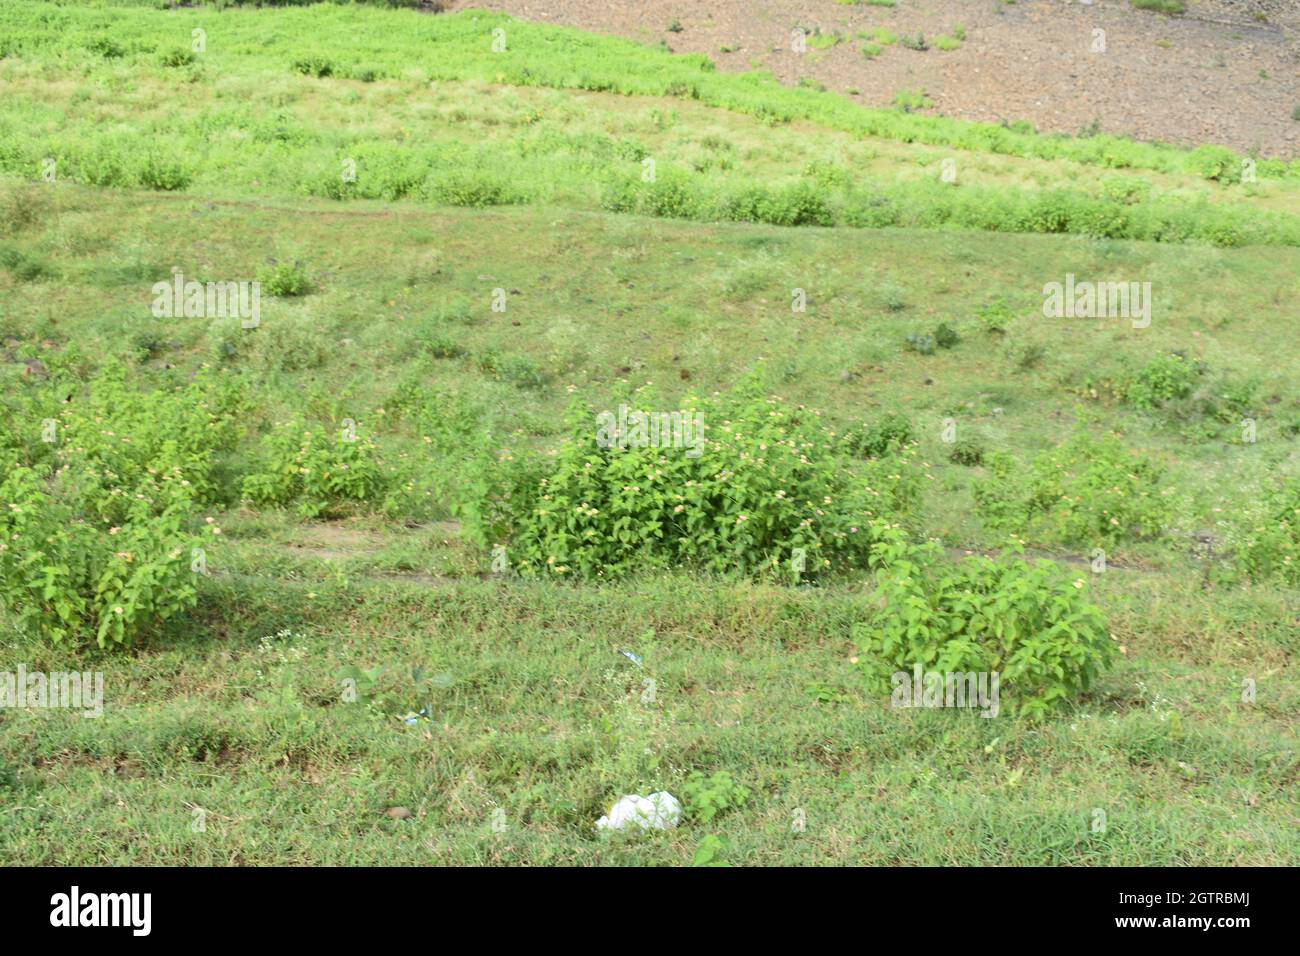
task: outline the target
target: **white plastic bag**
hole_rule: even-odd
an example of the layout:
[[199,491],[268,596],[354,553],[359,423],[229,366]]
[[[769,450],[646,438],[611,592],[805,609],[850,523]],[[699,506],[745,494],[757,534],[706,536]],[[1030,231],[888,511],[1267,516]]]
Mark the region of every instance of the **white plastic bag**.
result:
[[614,804],[608,816],[601,817],[596,823],[596,829],[622,831],[630,825],[637,827],[642,831],[653,829],[660,830],[675,828],[681,820],[681,808],[677,799],[667,792],[660,791],[645,797],[634,795],[624,796]]

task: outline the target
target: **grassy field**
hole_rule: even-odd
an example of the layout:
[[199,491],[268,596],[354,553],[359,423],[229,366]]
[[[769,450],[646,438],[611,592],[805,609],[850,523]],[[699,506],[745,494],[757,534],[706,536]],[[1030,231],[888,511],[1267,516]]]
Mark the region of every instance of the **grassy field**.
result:
[[[0,670],[104,672],[102,718],[56,709],[0,708],[0,850],[10,863],[691,865],[834,864],[1294,864],[1300,856],[1296,734],[1300,540],[1277,505],[1300,478],[1299,346],[1287,327],[1300,288],[1294,165],[1261,163],[1257,184],[1207,179],[1195,153],[1151,145],[1064,139],[858,108],[833,96],[710,71],[698,59],[484,14],[437,16],[362,7],[160,11],[20,1],[0,10],[0,83],[0,382],[9,509],[50,517],[36,570],[76,563],[58,527],[144,535],[159,514],[121,506],[121,497],[165,498],[159,473],[193,479],[159,548],[203,540],[208,574],[192,575],[193,605],[142,623],[129,643],[97,642],[91,613],[60,642],[39,630],[63,592],[32,584],[18,547],[0,551]],[[562,461],[574,401],[605,409],[648,381],[671,409],[747,380],[794,408],[812,408],[835,437],[814,456],[852,484],[913,475],[915,500],[884,509],[914,543],[934,539],[951,559],[1004,549],[1010,533],[1054,562],[1101,613],[1117,653],[1093,684],[1041,718],[898,708],[865,677],[862,638],[890,626],[874,588],[890,568],[832,548],[828,573],[793,584],[770,572],[789,541],[731,563],[666,561],[652,541],[628,574],[498,573],[491,548],[555,548],[496,485],[514,466]],[[749,798],[713,817],[689,803],[682,827],[643,839],[608,839],[592,827],[622,793],[683,792],[691,773],[729,773]],[[349,462],[358,483],[271,500],[277,421],[330,435],[349,421],[365,438]],[[1097,234],[1084,216],[1045,236],[1011,214],[1035,197],[1179,217],[1233,241],[1144,241]],[[1041,514],[1028,486],[1078,434],[1116,441],[1139,477],[1075,486]],[[261,280],[259,327],[228,317],[157,317],[150,306],[175,269],[196,281]],[[1151,320],[1044,317],[1044,285],[1067,278],[1151,283]],[[965,191],[1013,211],[983,232],[932,215],[938,193]],[[849,455],[840,443],[889,415],[910,423],[906,450]],[[860,197],[887,194],[900,213],[889,229],[853,219]],[[190,63],[159,65],[198,25],[208,47]],[[754,187],[777,198],[735,214],[735,197]],[[960,187],[935,183],[957,143]],[[674,183],[704,205],[661,205]],[[640,192],[630,208],[609,196],[626,179]],[[328,60],[328,75],[304,76],[294,62]],[[1122,515],[1080,533],[1071,517]],[[832,227],[787,212],[827,208]],[[507,30],[508,53],[490,52],[494,26]],[[345,159],[359,159],[354,183],[337,178]]]

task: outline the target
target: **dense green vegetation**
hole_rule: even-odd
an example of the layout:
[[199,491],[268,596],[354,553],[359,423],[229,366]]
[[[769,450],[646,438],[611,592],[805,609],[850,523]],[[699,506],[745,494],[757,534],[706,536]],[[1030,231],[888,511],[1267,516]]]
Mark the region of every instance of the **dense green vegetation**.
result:
[[[0,709],[0,849],[14,863],[1293,863],[1297,858],[1294,786],[1300,491],[1298,343],[1281,325],[1299,289],[1300,251],[1290,247],[1292,167],[1263,164],[1257,185],[1204,177],[1198,151],[1047,137],[861,108],[759,77],[714,75],[700,60],[477,12],[445,17],[369,8],[113,10],[22,1],[2,9],[0,213],[0,670],[105,672],[105,713]],[[1090,228],[962,230],[927,204],[943,190],[974,206],[1115,208],[1188,222],[1187,243],[1135,241]],[[917,665],[1004,674],[999,716],[890,706],[890,673]],[[1044,316],[1044,286],[1067,278],[1151,282],[1151,322]],[[600,838],[592,826],[619,795],[667,789],[684,799],[685,825],[645,841]],[[158,285],[260,281],[258,321],[182,296],[160,309]],[[681,415],[677,446],[644,447],[610,418],[620,407]],[[854,221],[864,169],[899,218]],[[963,142],[962,187],[937,182],[943,144]],[[499,26],[532,56],[491,53],[491,28]],[[207,30],[207,52],[185,57],[191,27]]]

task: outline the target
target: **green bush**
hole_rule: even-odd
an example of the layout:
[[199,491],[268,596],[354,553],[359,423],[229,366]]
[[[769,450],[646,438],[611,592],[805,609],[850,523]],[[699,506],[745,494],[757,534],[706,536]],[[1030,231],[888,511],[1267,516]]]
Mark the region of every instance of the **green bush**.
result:
[[1255,377],[1242,378],[1227,376],[1220,376],[1209,393],[1200,400],[1200,412],[1225,424],[1239,424],[1244,418],[1254,416],[1258,403],[1259,379]]
[[465,397],[461,389],[429,387],[424,376],[417,373],[400,384],[384,407],[405,422],[413,436],[423,444],[425,451],[418,462],[413,462],[404,488],[406,503],[415,504],[423,499],[433,502],[444,514],[462,518],[471,528],[479,525],[479,507],[488,487],[486,479],[494,439],[483,408]]
[[51,204],[47,189],[43,185],[17,182],[0,182],[0,235],[10,235],[19,233],[43,221],[50,210]]
[[457,358],[465,354],[465,349],[448,334],[441,331],[435,331],[423,338],[420,344],[422,349],[433,358],[444,359]]
[[964,467],[974,467],[983,463],[985,455],[985,446],[981,439],[967,435],[963,435],[954,442],[948,453],[949,460]]
[[980,307],[976,313],[976,317],[981,327],[990,334],[1001,334],[1006,332],[1014,319],[1014,313],[1004,298],[999,298]]
[[506,354],[494,348],[489,348],[479,355],[477,362],[480,370],[523,389],[536,390],[543,388],[549,381],[549,376],[528,356],[516,354]]
[[856,457],[871,458],[881,458],[915,443],[916,437],[910,420],[902,414],[889,412],[869,424],[864,422],[846,429],[842,436],[842,440],[848,453]]
[[334,71],[334,63],[326,57],[315,55],[297,58],[291,65],[293,71],[304,75],[322,78],[331,76]]
[[32,469],[21,467],[10,470],[0,487],[0,599],[22,625],[55,642],[94,635],[99,646],[129,642],[140,633],[196,602],[191,554],[202,538],[185,530],[192,501],[177,470],[136,486],[118,525],[95,520],[49,487],[49,482]]
[[450,205],[476,208],[523,203],[527,201],[527,197],[522,190],[504,178],[482,171],[468,171],[450,174],[434,182],[426,188],[426,197],[432,201]]
[[84,48],[91,53],[106,59],[114,59],[123,57],[126,52],[125,48],[113,39],[103,36],[92,39]]
[[130,371],[114,361],[105,366],[76,401],[61,404],[57,418],[57,442],[53,445],[57,471],[63,476],[65,493],[78,492],[78,510],[109,522],[124,520],[133,488],[158,474],[177,472],[197,502],[216,502],[222,495],[212,478],[215,456],[234,447],[242,433],[241,419],[248,401],[236,377],[204,368],[191,382],[181,387],[144,392],[130,384]]
[[971,557],[952,565],[933,544],[918,548],[896,541],[886,549],[868,617],[853,626],[853,638],[862,652],[861,666],[874,690],[887,691],[894,671],[911,672],[917,664],[930,673],[999,673],[999,697],[1006,696],[1006,712],[1037,718],[1089,688],[1114,659],[1115,649],[1102,612],[1088,601],[1084,579],[1049,561],[1027,562],[1012,551],[997,559]]
[[[871,548],[883,523],[908,517],[917,500],[921,472],[905,451],[876,462],[855,463],[841,454],[842,447],[813,411],[765,397],[754,375],[729,392],[702,399],[688,397],[682,405],[687,422],[704,421],[704,436],[695,458],[690,447],[643,447],[631,435],[623,448],[609,420],[598,418],[596,410],[575,404],[569,414],[566,439],[551,455],[509,453],[489,468],[477,537],[484,543],[508,542],[511,565],[522,573],[586,577],[618,576],[635,570],[692,566],[719,572],[768,573],[789,581],[799,573],[811,577],[842,568],[871,566]],[[626,398],[630,410],[655,410],[657,403],[650,389],[639,389]],[[679,444],[694,443],[683,429]]]
[[1205,178],[1225,183],[1235,183],[1240,181],[1242,170],[1242,159],[1234,152],[1224,147],[1212,145],[1203,145],[1191,151],[1188,157],[1188,167]]
[[145,158],[138,168],[137,177],[140,184],[148,188],[165,191],[173,191],[183,189],[192,181],[192,172],[181,162],[166,156],[151,152]]
[[308,426],[300,419],[276,424],[263,440],[258,468],[244,477],[243,496],[254,504],[285,506],[293,503],[301,516],[312,517],[334,512],[344,503],[369,503],[379,506],[394,484],[380,461],[376,442],[357,434],[354,426],[347,424],[329,431]]
[[[242,398],[236,383],[206,369],[183,387],[142,392],[128,385],[126,368],[112,362],[83,390],[55,373],[46,388],[26,402],[21,419],[13,422],[13,441],[0,444],[6,475],[0,486],[0,602],[15,613],[20,623],[54,642],[94,637],[100,646],[127,642],[195,602],[193,551],[204,539],[192,526],[200,502],[218,497],[213,475],[213,458],[236,442]],[[62,400],[71,390],[75,401]]]
[[1120,392],[1125,401],[1140,409],[1151,410],[1158,408],[1169,402],[1190,397],[1199,378],[1204,373],[1204,367],[1180,353],[1172,352],[1157,356],[1146,365],[1130,374],[1120,385]]
[[933,335],[922,333],[911,332],[906,335],[905,339],[905,343],[909,349],[923,355],[932,355],[935,351],[937,346],[936,341]]
[[196,54],[190,50],[182,48],[173,48],[163,53],[158,60],[163,67],[174,68],[191,65],[196,62],[197,58]]
[[1279,579],[1290,585],[1300,585],[1300,479],[1291,477],[1275,482],[1265,490],[1260,508],[1250,509],[1251,518],[1235,531],[1235,564],[1253,580]]
[[697,770],[691,772],[682,785],[683,807],[686,816],[693,822],[702,824],[711,822],[718,814],[744,805],[751,795],[749,789],[735,782],[728,771],[717,771],[709,776]]
[[910,332],[905,337],[905,343],[908,349],[923,355],[933,354],[937,349],[950,349],[960,342],[960,335],[949,324],[941,322],[929,333]]
[[935,328],[933,333],[934,341],[938,348],[945,349],[952,348],[960,342],[960,335],[950,325],[945,322],[941,322]]
[[1112,436],[1096,437],[1082,426],[1055,448],[1036,457],[1026,471],[1004,455],[987,456],[988,478],[975,483],[973,491],[982,518],[991,529],[1015,532],[1032,541],[1045,544],[1094,547],[1104,543],[1151,537],[1160,534],[1172,511],[1166,496],[1161,493],[1162,469],[1147,458],[1127,450]]
[[270,260],[257,272],[257,279],[263,291],[272,296],[287,297],[295,297],[304,295],[311,291],[311,283],[305,268],[300,262]]

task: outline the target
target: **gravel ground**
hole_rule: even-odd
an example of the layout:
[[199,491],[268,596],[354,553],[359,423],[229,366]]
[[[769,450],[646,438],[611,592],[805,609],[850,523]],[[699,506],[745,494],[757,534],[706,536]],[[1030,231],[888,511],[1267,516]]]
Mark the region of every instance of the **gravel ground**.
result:
[[[788,84],[809,78],[873,106],[890,106],[899,90],[926,92],[936,113],[974,120],[1028,120],[1042,131],[1075,133],[1096,123],[1105,132],[1190,145],[1216,143],[1286,159],[1300,155],[1300,122],[1291,114],[1300,107],[1300,0],[1188,0],[1187,15],[1173,17],[1132,9],[1128,0],[898,0],[895,9],[825,0],[457,0],[453,7],[486,7],[537,21],[564,24],[652,43],[664,41],[676,52],[706,52],[725,70],[767,69]],[[894,43],[870,61],[860,51],[866,42],[854,34],[883,26],[901,37],[925,36],[930,48],[919,52]],[[845,37],[834,46],[795,53],[790,42],[795,28]],[[958,50],[941,51],[933,43],[960,23],[966,38]],[[1104,31],[1104,52],[1092,52],[1097,30]]]

